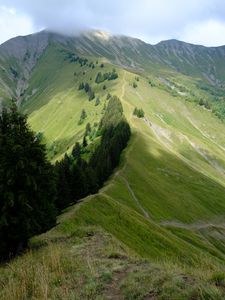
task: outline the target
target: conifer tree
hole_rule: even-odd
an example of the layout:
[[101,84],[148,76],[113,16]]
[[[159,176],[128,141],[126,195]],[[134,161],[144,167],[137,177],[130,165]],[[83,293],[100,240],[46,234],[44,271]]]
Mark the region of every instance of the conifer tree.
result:
[[97,96],[95,103],[95,106],[98,106],[100,104],[100,100]]
[[89,90],[90,88],[90,87],[88,83],[85,83],[84,88],[84,89],[87,94]]
[[88,122],[86,126],[85,132],[85,136],[88,136],[91,132],[91,126],[89,122]]
[[88,145],[87,140],[85,135],[83,138],[83,140],[82,144],[84,148]]
[[82,81],[79,85],[78,90],[83,90],[84,88],[84,83]]
[[76,142],[76,143],[72,150],[72,156],[75,158],[73,159],[78,159],[80,156],[81,151],[81,147],[79,142]]
[[89,101],[93,100],[95,98],[95,94],[91,88],[90,87],[88,92],[89,100]]
[[3,110],[0,116],[0,238],[1,242],[0,253],[0,260],[14,255],[24,248],[27,244],[29,238],[35,234],[45,231],[54,225],[56,221],[56,211],[54,202],[55,198],[55,183],[52,166],[48,162],[46,158],[45,147],[28,127],[26,117],[18,112],[15,104],[8,110]]

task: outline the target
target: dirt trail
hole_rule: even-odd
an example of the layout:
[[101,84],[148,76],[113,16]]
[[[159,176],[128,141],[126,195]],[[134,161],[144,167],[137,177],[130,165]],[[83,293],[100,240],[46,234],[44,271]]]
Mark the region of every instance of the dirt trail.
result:
[[122,90],[120,98],[122,99],[120,100],[124,100],[125,90],[126,81],[125,78],[126,73],[124,71],[122,81],[123,82],[122,86]]
[[225,148],[212,139],[209,135],[202,131],[193,120],[191,117],[189,112],[185,112],[185,116],[194,128],[198,130],[201,134],[203,136],[208,140],[218,147],[223,151],[225,151]]
[[192,230],[199,230],[207,228],[212,228],[212,227],[220,229],[225,230],[225,225],[224,223],[220,223],[204,222],[195,223],[189,224],[183,223],[176,221],[164,221],[159,224],[162,226],[169,226],[183,229]]
[[121,175],[119,175],[124,182],[128,189],[133,199],[142,212],[145,217],[149,219],[150,217],[148,213],[143,207],[139,201],[130,185],[126,178]]
[[128,119],[129,123],[132,119],[133,117],[133,110],[134,106],[126,100],[125,99],[125,88],[127,83],[126,78],[126,73],[124,70],[122,81],[123,82],[122,85],[120,99],[122,102],[123,103],[127,105],[130,109],[131,111],[131,115],[130,113],[129,120]]
[[131,267],[127,267],[126,269],[120,270],[116,272],[115,273],[113,277],[112,282],[105,287],[104,295],[106,298],[107,299],[116,300],[120,300],[124,299],[124,297],[121,293],[121,291],[120,287],[123,280],[128,276],[129,272],[131,272]]

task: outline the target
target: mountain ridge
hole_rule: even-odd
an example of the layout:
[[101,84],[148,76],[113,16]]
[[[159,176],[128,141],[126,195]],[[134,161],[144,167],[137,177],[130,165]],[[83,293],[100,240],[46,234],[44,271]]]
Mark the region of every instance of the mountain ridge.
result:
[[[222,74],[216,75],[224,60],[223,49],[218,65],[214,65],[215,57],[210,55],[210,64],[215,67],[214,73],[215,79],[211,84],[203,75],[212,73],[208,68],[207,49],[193,54],[190,46],[179,44],[178,48],[162,44],[155,48],[139,41],[120,36],[111,40],[92,35],[74,39],[42,33],[46,37],[39,43],[38,36],[28,37],[22,50],[14,49],[15,55],[2,58],[0,49],[0,71],[0,79],[5,85],[0,85],[0,90],[4,96],[3,88],[8,88],[11,96],[17,97],[22,112],[28,114],[28,123],[46,145],[48,157],[54,164],[65,156],[69,157],[76,142],[83,143],[84,135],[88,146],[82,157],[88,160],[88,155],[99,141],[97,129],[109,99],[114,95],[120,98],[125,116],[131,128],[132,135],[127,147],[122,153],[120,164],[99,193],[80,200],[79,204],[67,208],[58,219],[58,226],[42,235],[32,238],[27,252],[0,269],[2,288],[0,292],[0,299],[44,298],[61,299],[188,299],[223,299],[225,295],[225,240],[224,236],[225,194],[225,158],[224,91],[217,81],[223,82]],[[140,118],[134,114],[135,110],[144,111]],[[221,111],[221,120],[216,116],[219,107]],[[32,52],[26,56],[27,49]]]
[[138,39],[125,36],[115,36],[101,33],[101,31],[97,31],[85,32],[74,37],[64,35],[46,31],[41,32],[26,36],[14,38],[0,45],[0,90],[0,97],[14,97],[21,101],[20,96],[27,88],[30,76],[38,61],[48,47],[53,44],[57,44],[69,51],[85,56],[103,57],[109,61],[119,66],[133,69],[134,71],[159,73],[164,70],[168,73],[173,72],[180,73],[189,76],[199,78],[209,84],[224,89],[225,85],[225,47],[208,47],[190,44],[176,40],[163,41],[155,45],[148,44]]

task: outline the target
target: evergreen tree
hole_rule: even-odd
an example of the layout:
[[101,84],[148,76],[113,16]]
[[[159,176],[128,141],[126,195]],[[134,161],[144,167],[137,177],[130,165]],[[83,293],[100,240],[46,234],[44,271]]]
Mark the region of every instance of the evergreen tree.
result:
[[103,85],[103,90],[106,90],[107,86],[106,88],[106,85]]
[[0,259],[4,259],[15,254],[27,245],[28,239],[32,236],[47,230],[55,224],[56,220],[56,211],[54,202],[55,198],[55,181],[52,168],[46,158],[45,148],[30,129],[27,124],[26,117],[17,112],[16,105],[12,105],[9,111],[3,110],[0,116],[0,238],[1,242],[0,253]]
[[199,104],[201,106],[203,106],[205,104],[203,99],[201,98],[200,97]]
[[138,110],[136,106],[133,112],[133,115],[137,116],[138,112]]
[[137,88],[137,83],[135,82],[133,82],[133,88]]
[[89,90],[90,88],[90,87],[88,83],[85,83],[84,88],[84,89],[87,94]]
[[71,185],[71,201],[72,203],[76,203],[77,201],[78,200],[84,197],[88,194],[88,184],[86,178],[85,170],[86,164],[84,166],[84,162],[81,158],[78,163],[72,166]]
[[83,138],[83,140],[82,144],[84,148],[88,145],[87,140],[85,135]]
[[109,93],[108,92],[106,99],[107,100],[109,100],[111,98],[111,94]]
[[98,106],[100,104],[100,100],[97,96],[95,103],[95,106]]
[[90,88],[89,89],[88,93],[89,99],[89,101],[93,100],[95,98],[95,94],[93,90]]
[[58,209],[59,212],[66,207],[72,202],[71,187],[71,179],[70,162],[69,157],[65,155],[63,160],[58,163],[57,162],[55,166],[56,178],[57,192],[56,205]]
[[79,85],[78,90],[83,90],[84,88],[84,83],[82,81]]
[[79,120],[78,125],[81,125],[84,121],[87,116],[87,114],[85,110],[86,109],[82,109],[81,115]]
[[139,118],[143,118],[144,116],[144,112],[142,108],[141,109],[137,109],[137,108],[136,106],[133,112],[133,115],[135,115]]
[[144,116],[144,112],[142,108],[140,110],[139,108],[138,115],[139,118],[143,118]]
[[207,109],[211,109],[211,105],[208,101],[207,99],[205,103],[205,108]]
[[97,76],[96,77],[95,82],[98,84],[104,81],[104,78],[101,72],[98,72]]
[[85,135],[86,136],[88,136],[91,132],[91,126],[89,122],[88,122],[86,126]]
[[82,109],[81,116],[80,118],[83,119],[85,119],[87,116],[85,109]]
[[81,152],[81,147],[79,142],[76,142],[76,143],[72,150],[72,155],[74,159],[79,159]]

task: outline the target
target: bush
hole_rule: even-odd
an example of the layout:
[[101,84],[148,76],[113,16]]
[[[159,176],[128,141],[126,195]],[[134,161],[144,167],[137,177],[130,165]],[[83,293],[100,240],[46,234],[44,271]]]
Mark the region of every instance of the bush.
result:
[[137,116],[139,118],[143,118],[144,116],[144,112],[142,108],[140,109],[139,110],[136,106],[133,112],[133,115]]
[[136,82],[133,82],[132,86],[134,87],[132,88],[137,88],[138,86]]

